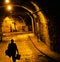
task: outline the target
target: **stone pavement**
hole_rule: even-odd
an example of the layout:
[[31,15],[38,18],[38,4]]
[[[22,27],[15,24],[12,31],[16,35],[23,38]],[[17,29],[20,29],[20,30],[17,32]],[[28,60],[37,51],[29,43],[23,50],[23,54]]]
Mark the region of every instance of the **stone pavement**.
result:
[[31,42],[35,45],[36,48],[48,57],[49,57],[54,60],[58,62],[60,62],[60,54],[57,53],[53,51],[45,44],[41,41],[40,40],[38,41],[36,36],[32,36],[34,37],[30,37]]
[[[33,34],[27,34],[29,35],[25,34],[27,35],[23,34],[25,35],[15,35],[17,36],[13,35],[13,37],[11,36],[2,38],[4,39],[4,42],[1,42],[0,45],[0,62],[12,62],[12,59],[5,55],[5,51],[8,45],[8,43],[9,43],[11,38],[15,38],[14,39],[17,45],[19,52],[21,55],[21,59],[16,61],[17,62],[55,62],[54,60],[56,60],[57,61],[59,61],[60,62],[59,58],[60,58],[60,55],[50,50],[49,47],[46,46],[43,42],[39,41],[37,41],[37,39],[35,35]],[[53,58],[54,59],[53,61],[52,59],[49,58]]]
[[17,62],[49,62],[50,60],[51,59],[47,59],[47,57],[37,50],[31,42],[31,41],[28,36],[32,36],[33,38],[32,34],[28,35],[30,34],[24,34],[22,35],[16,35],[8,36],[3,38],[3,42],[0,43],[0,62],[12,62],[12,59],[9,57],[5,55],[5,50],[6,50],[8,45],[10,42],[10,41],[12,37],[15,41],[15,42],[17,45],[19,52],[21,55],[21,59],[16,61]]

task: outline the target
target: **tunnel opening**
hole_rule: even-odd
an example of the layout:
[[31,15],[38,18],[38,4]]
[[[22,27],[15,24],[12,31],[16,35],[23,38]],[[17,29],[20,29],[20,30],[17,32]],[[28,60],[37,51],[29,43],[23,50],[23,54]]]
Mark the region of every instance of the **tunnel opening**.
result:
[[[37,32],[39,34],[39,36],[41,36],[41,34],[43,34],[43,38],[45,41],[44,42],[45,42],[45,44],[47,44],[47,45],[50,44],[49,42],[51,41],[49,41],[49,34],[48,34],[48,29],[47,30],[46,19],[45,16],[43,15],[42,11],[40,11],[40,8],[38,7],[38,5],[33,2],[31,2],[31,4],[34,8],[32,10],[29,5],[26,5],[26,7],[25,6],[20,6],[20,5],[13,5],[14,9],[12,12],[8,13],[9,16],[12,16],[11,19],[8,18],[8,20],[10,20],[10,21],[13,20],[13,22],[9,25],[10,28],[9,29],[10,32],[20,32],[20,30],[21,30],[25,32],[25,30],[28,30],[26,32],[28,32],[28,31],[32,31],[32,21],[31,21],[31,17],[32,17],[32,20],[34,16],[34,20],[33,20],[35,22],[36,21],[36,17],[35,16],[38,16],[39,19],[39,22],[37,22],[35,23],[36,26],[33,26],[33,29],[38,30],[38,27],[37,26],[38,26],[39,22],[41,22],[41,25],[39,26],[39,32]],[[19,24],[20,24],[21,21],[23,21],[24,25],[22,26],[22,28],[20,28],[21,26]],[[16,21],[17,20],[16,15],[17,17],[20,17],[21,21]],[[26,14],[26,12],[30,14],[29,16]],[[8,25],[8,21],[6,25]],[[32,13],[33,17],[31,16]],[[5,27],[8,27],[8,26],[5,26]],[[15,17],[13,18],[13,16]],[[17,26],[19,27],[17,28]],[[25,27],[27,28],[25,29]],[[16,10],[16,9],[18,9]],[[34,12],[34,11],[36,11]],[[35,12],[37,12],[35,13]],[[34,28],[34,27],[36,27]],[[8,30],[8,29],[6,28]],[[40,33],[40,32],[42,32]],[[9,11],[8,11],[9,12]],[[19,14],[19,15],[18,14]],[[18,15],[18,16],[17,15]],[[31,17],[30,16],[31,16]],[[21,18],[22,18],[22,19]],[[6,22],[6,21],[5,22]],[[19,22],[19,23],[18,22]],[[3,24],[4,25],[4,24]],[[18,26],[19,25],[19,26]],[[26,26],[27,26],[27,27]],[[36,28],[37,27],[37,28]],[[35,28],[36,28],[36,29]],[[39,38],[40,39],[40,38]],[[48,41],[49,41],[49,42]]]
[[30,17],[28,16],[24,19],[23,20],[21,16],[18,17],[14,16],[10,17],[12,16],[8,16],[6,17],[5,17],[2,23],[2,31],[3,33],[14,32],[23,32],[21,33],[26,32],[27,33],[28,32],[32,32],[32,23]]
[[[29,17],[31,16],[26,13],[30,13],[25,9],[24,8],[17,6],[19,7],[15,7],[14,5],[14,10],[13,10],[9,12],[10,11],[5,12],[5,14],[2,24],[2,30],[3,34],[5,32],[27,32],[25,33],[30,32],[32,32],[32,22],[31,17],[33,16]],[[16,9],[17,9],[17,10],[16,11]],[[5,28],[5,29],[4,30],[4,28]]]

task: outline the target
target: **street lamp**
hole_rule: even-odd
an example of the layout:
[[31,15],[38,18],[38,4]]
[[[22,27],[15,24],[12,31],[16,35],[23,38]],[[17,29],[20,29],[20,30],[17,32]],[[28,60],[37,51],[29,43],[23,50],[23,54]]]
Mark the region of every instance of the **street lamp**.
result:
[[8,11],[12,10],[12,6],[10,5],[8,5],[7,8]]
[[5,3],[9,3],[11,1],[7,0],[5,2]]
[[5,0],[5,6],[6,6],[8,11],[10,11],[12,8],[10,1],[11,0]]

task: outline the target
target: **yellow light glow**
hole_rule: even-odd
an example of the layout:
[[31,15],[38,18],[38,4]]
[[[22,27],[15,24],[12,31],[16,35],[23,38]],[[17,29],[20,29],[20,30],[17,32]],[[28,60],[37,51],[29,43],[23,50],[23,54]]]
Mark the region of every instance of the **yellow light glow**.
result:
[[40,26],[40,34],[44,35],[43,36],[44,41],[45,40],[46,45],[50,47],[50,41],[48,29],[47,21],[48,21],[46,17],[42,12],[43,11],[40,11],[41,9],[37,6],[38,5],[33,2],[31,2],[34,6],[37,12],[38,10],[39,12],[38,11],[37,13],[39,17],[40,23],[41,23]]
[[3,20],[2,27],[2,32],[10,32],[10,28],[11,26],[13,31],[14,29],[14,25],[15,24],[11,23],[15,21],[11,18],[7,17]]
[[4,1],[7,3],[9,3],[9,0]]
[[7,5],[7,9],[10,10],[13,8],[9,5],[8,7]]

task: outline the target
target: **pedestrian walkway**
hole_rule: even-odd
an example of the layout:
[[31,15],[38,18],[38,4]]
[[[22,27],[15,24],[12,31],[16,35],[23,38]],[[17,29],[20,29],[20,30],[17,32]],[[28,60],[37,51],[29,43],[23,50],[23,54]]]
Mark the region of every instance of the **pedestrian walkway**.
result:
[[32,37],[30,37],[31,42],[35,45],[36,48],[44,54],[53,59],[57,61],[58,62],[60,62],[60,54],[57,53],[53,51],[45,44],[41,41],[38,41],[36,36],[35,35]]
[[[31,38],[35,35],[31,34],[25,34],[21,35],[17,35],[15,36],[14,34],[13,39],[14,37],[15,42],[17,45],[19,52],[21,55],[21,59],[16,61],[17,62],[51,62],[50,59],[47,59],[46,56],[36,49],[33,44],[29,38],[30,35]],[[0,43],[0,62],[12,62],[12,59],[9,57],[5,55],[5,51],[7,47],[10,42],[10,40],[12,37],[13,36],[7,36],[9,37],[4,37],[3,39],[4,41]]]
[[[60,62],[59,57],[60,59],[60,55],[50,50],[49,47],[45,46],[47,45],[42,42],[37,40],[37,37],[32,33],[30,34],[29,34],[15,35],[17,36],[13,35],[13,37],[11,36],[5,37],[3,38],[4,42],[1,42],[0,45],[0,62],[12,62],[11,58],[9,58],[9,57],[5,55],[5,51],[7,47],[7,45],[8,45],[11,38],[14,38],[15,41],[17,45],[19,52],[21,55],[21,59],[16,61],[17,62],[56,62],[50,59],[50,58],[54,58],[53,59]],[[49,58],[48,58],[48,57],[49,57]]]

